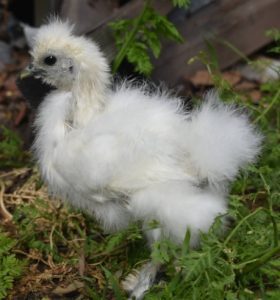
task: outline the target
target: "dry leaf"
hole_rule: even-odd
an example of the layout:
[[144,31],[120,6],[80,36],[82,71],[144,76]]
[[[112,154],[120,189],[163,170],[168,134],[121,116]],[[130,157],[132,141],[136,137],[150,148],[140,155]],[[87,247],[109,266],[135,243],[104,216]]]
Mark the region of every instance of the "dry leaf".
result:
[[59,286],[55,288],[52,292],[53,293],[57,295],[63,295],[71,293],[79,289],[84,287],[84,283],[76,280],[74,282],[65,287],[61,287]]
[[256,83],[248,81],[243,81],[239,83],[235,86],[235,90],[240,91],[249,91],[255,89],[257,87]]
[[231,71],[230,72],[226,72],[222,73],[222,78],[228,82],[231,86],[235,86],[236,84],[240,82],[241,78],[241,77],[240,73]]
[[254,90],[250,92],[249,95],[251,98],[253,102],[257,102],[261,99],[261,95],[262,96],[260,91],[258,90]]
[[195,86],[212,86],[213,84],[213,82],[210,75],[209,74],[206,70],[199,70],[201,71],[197,71],[194,76],[190,77],[188,80]]

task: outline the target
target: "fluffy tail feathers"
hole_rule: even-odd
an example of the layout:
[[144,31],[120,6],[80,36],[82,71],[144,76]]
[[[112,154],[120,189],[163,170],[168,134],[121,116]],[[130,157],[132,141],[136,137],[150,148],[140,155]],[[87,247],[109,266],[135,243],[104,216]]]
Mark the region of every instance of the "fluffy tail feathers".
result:
[[233,180],[241,168],[247,164],[253,162],[260,151],[262,139],[262,137],[250,123],[247,115],[234,106],[222,103],[216,93],[211,92],[207,94],[204,103],[194,111],[188,129],[187,147],[192,167],[195,171],[199,178],[208,180],[211,185],[217,185],[221,182]]

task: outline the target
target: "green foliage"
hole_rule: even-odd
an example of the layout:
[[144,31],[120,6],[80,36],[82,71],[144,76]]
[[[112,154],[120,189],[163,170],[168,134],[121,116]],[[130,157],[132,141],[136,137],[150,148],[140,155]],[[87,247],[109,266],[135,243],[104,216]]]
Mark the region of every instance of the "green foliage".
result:
[[3,126],[0,127],[2,137],[0,137],[0,169],[3,168],[19,167],[23,165],[24,163],[24,159],[26,155],[23,151],[22,148],[22,142],[18,135],[14,132],[13,131],[8,129]]
[[[152,252],[152,260],[166,264],[166,278],[145,295],[145,299],[162,300],[176,299],[221,300],[279,299],[280,271],[280,250],[279,246],[280,214],[280,195],[279,191],[280,173],[279,159],[280,155],[280,102],[279,81],[265,83],[261,87],[263,97],[256,106],[250,100],[246,101],[223,79],[219,70],[218,58],[215,50],[211,43],[207,42],[207,50],[198,54],[193,60],[198,59],[204,63],[224,100],[241,102],[250,109],[253,122],[259,127],[265,137],[262,154],[258,165],[249,167],[232,186],[230,200],[229,215],[235,221],[227,233],[221,234],[221,218],[217,218],[208,234],[201,234],[201,244],[199,249],[190,249],[190,232],[187,232],[183,245],[178,246],[168,240],[159,241],[154,244]],[[69,276],[75,276],[85,284],[85,289],[81,292],[85,299],[126,299],[119,283],[133,268],[139,268],[139,264],[149,258],[149,252],[137,223],[129,228],[113,234],[104,234],[92,218],[70,209],[58,203],[48,202],[39,198],[35,198],[28,202],[22,201],[15,210],[13,219],[17,238],[13,239],[0,232],[0,299],[6,299],[16,280],[23,274],[25,262],[15,255],[15,250],[19,249],[24,253],[34,253],[38,256],[30,256],[27,263],[31,265],[35,262],[41,270],[46,270],[49,259],[60,270],[69,267],[74,271]],[[151,48],[154,56],[159,56],[161,47],[160,40],[151,33],[144,43],[147,53]],[[116,33],[120,35],[120,51],[122,47],[121,39],[123,32],[129,32],[128,28],[133,31],[132,20],[123,20],[116,24]],[[6,137],[0,146],[0,155],[10,155],[1,149],[14,146],[19,151],[20,142],[15,143],[11,133],[7,132]],[[85,274],[81,277],[78,270],[81,257],[85,257]],[[161,224],[153,220],[147,230],[157,227]],[[148,7],[144,14],[154,14]],[[139,68],[149,69],[148,62]],[[14,161],[19,154],[15,151]],[[138,22],[142,22],[143,15]]]
[[[166,241],[162,241],[162,246],[156,245],[153,251],[153,255],[154,259],[164,262],[172,262],[172,264],[176,264],[176,268],[169,268],[169,276],[167,282],[155,287],[151,293],[144,299],[214,299],[255,299],[260,292],[265,295],[272,294],[277,294],[279,282],[279,262],[276,256],[280,254],[280,247],[274,245],[274,234],[273,223],[270,216],[274,214],[275,219],[279,227],[280,217],[276,213],[270,212],[263,208],[256,210],[251,213],[242,202],[242,197],[238,197],[233,199],[231,203],[231,214],[235,215],[237,219],[234,228],[229,232],[225,238],[219,238],[218,230],[220,221],[218,219],[208,234],[202,234],[201,239],[201,246],[199,250],[181,251],[181,247],[177,247],[176,252],[174,246],[168,247],[173,251],[166,251]],[[277,244],[280,236],[277,233]]]
[[16,244],[15,240],[8,237],[0,231],[0,299],[6,299],[8,292],[13,286],[14,280],[22,275],[25,262],[20,260],[16,258],[14,254],[11,254],[11,251]]
[[274,40],[275,44],[277,45],[273,47],[273,48],[269,50],[269,52],[279,54],[280,52],[280,30],[279,30],[275,28],[271,29],[267,31],[266,30],[266,35]]
[[[133,19],[120,20],[110,23],[110,26],[114,33],[116,46],[118,50],[118,52],[113,63],[113,72],[116,72],[124,59],[126,58],[128,62],[134,65],[136,71],[147,76],[151,74],[153,67],[150,56],[150,51],[156,59],[158,58],[161,52],[162,45],[161,40],[166,39],[178,42],[182,42],[183,40],[176,28],[165,16],[160,15],[157,11],[153,9],[148,0],[146,1],[144,7],[140,15]],[[182,6],[186,6],[190,1],[173,1],[175,5]]]
[[168,263],[172,260],[172,257],[176,255],[176,253],[177,247],[169,240],[162,240],[154,243],[153,246],[152,259],[155,261],[163,264]]
[[190,5],[191,1],[189,0],[172,0],[172,2],[174,6],[183,7],[188,7]]
[[218,90],[219,94],[224,101],[232,101],[239,102],[239,95],[234,91],[229,83],[223,78],[221,73],[217,54],[215,49],[211,42],[205,39],[206,49],[201,51],[195,56],[191,58],[188,62],[189,65],[197,61],[201,62],[206,68],[211,78],[216,89]]
[[[83,216],[81,213],[72,211],[58,202],[46,202],[42,198],[33,199],[31,203],[22,204],[17,207],[13,215],[15,225],[17,229],[18,237],[17,246],[25,253],[36,253],[35,258],[37,257],[46,265],[50,258],[54,265],[70,266],[75,269],[79,263],[81,253],[85,258],[87,264],[96,264],[100,259],[104,262],[99,267],[100,277],[104,276],[104,281],[106,278],[106,290],[115,294],[116,299],[120,299],[121,292],[118,281],[114,276],[114,272],[119,271],[120,267],[120,260],[122,265],[125,255],[125,259],[134,263],[141,257],[146,259],[148,255],[147,251],[143,251],[144,247],[143,239],[139,227],[135,224],[127,229],[108,235],[103,234],[102,231],[91,217]],[[85,276],[78,280],[84,280],[85,286],[84,294],[87,296],[91,295],[95,299],[105,299],[102,294],[107,292],[104,290],[94,290],[93,286],[97,285],[97,281],[93,278]],[[132,252],[127,255],[124,253],[127,247],[132,247]],[[137,253],[137,258],[133,257]]]
[[[18,227],[19,241],[21,248],[25,251],[29,251],[32,249],[41,253],[43,259],[47,260],[50,255],[55,263],[59,263],[65,259],[60,249],[64,249],[68,247],[73,247],[78,253],[78,249],[81,245],[78,243],[69,244],[69,240],[72,240],[80,236],[84,237],[84,233],[79,222],[79,215],[75,215],[69,216],[69,211],[58,203],[48,203],[42,199],[38,198],[30,203],[24,204],[16,208],[14,215],[14,222]],[[74,257],[68,256],[69,261]]]
[[105,274],[106,278],[108,282],[112,287],[113,293],[114,291],[114,295],[116,299],[117,300],[124,300],[125,298],[125,297],[124,293],[115,277],[113,275],[109,270],[103,267],[102,268]]
[[4,255],[5,254],[6,254],[12,249],[15,244],[15,241],[8,237],[0,231],[0,257]]
[[[168,264],[168,277],[167,281],[158,285],[149,293],[145,299],[207,299],[211,300],[222,299],[279,299],[279,283],[280,273],[279,269],[280,243],[280,217],[279,213],[280,203],[279,183],[280,179],[280,167],[279,163],[280,151],[279,143],[280,139],[280,102],[279,81],[265,83],[261,87],[264,97],[260,100],[259,108],[253,107],[250,101],[244,101],[228,83],[224,81],[221,75],[215,50],[211,44],[207,42],[207,50],[201,53],[191,61],[198,59],[205,65],[216,87],[225,101],[237,101],[250,108],[253,121],[263,133],[265,137],[261,159],[258,165],[249,167],[233,185],[230,200],[229,216],[235,219],[234,227],[223,237],[219,234],[219,225],[222,220],[218,218],[208,234],[201,234],[201,247],[196,250],[190,250],[187,243],[183,246],[186,250],[182,251],[182,247],[177,247],[164,240],[155,244],[152,255],[153,259]],[[175,268],[170,266],[175,264]]]

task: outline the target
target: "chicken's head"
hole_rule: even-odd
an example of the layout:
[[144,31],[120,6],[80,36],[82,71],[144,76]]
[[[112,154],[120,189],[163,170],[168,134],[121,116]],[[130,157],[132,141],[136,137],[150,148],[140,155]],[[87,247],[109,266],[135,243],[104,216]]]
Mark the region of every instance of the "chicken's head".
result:
[[49,85],[52,89],[56,89],[66,91],[70,91],[77,89],[84,91],[87,89],[94,90],[99,93],[109,84],[109,67],[105,58],[96,43],[82,36],[75,36],[73,33],[74,27],[67,22],[63,22],[57,19],[53,19],[47,24],[40,27],[34,37],[33,46],[31,52],[32,59],[29,65],[21,75],[21,79],[31,76],[39,80],[45,85]]

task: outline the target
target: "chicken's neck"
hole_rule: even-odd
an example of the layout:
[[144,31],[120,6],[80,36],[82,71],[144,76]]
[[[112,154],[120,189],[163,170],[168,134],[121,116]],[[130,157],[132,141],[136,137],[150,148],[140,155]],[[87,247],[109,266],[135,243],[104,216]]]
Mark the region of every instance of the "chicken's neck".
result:
[[95,78],[85,78],[83,77],[73,86],[72,93],[73,98],[71,103],[70,112],[70,117],[73,127],[76,128],[84,127],[88,122],[88,121],[94,117],[94,115],[98,115],[103,109],[106,101],[106,96],[107,88],[108,84],[101,82]]

